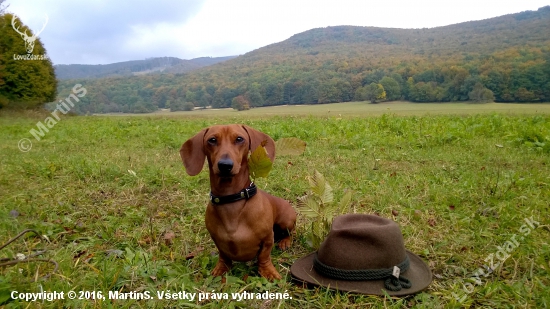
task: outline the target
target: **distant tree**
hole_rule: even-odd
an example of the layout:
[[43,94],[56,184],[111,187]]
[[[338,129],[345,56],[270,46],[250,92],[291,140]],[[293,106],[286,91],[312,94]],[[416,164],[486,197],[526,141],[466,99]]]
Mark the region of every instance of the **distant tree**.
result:
[[435,82],[418,82],[410,89],[409,98],[411,101],[418,102],[437,102],[441,101],[446,94],[445,89],[441,87]]
[[208,106],[210,106],[212,103],[212,96],[207,92],[202,95],[203,96],[199,99],[199,103],[198,101],[200,107],[205,108]]
[[492,91],[488,89],[482,84],[478,82],[479,83],[476,83],[472,90],[469,94],[469,100],[478,103],[484,103],[493,102],[494,100],[494,96]]
[[385,77],[381,79],[379,83],[383,86],[383,88],[386,92],[386,99],[390,101],[397,100],[401,98],[401,88],[398,82],[394,79],[390,77],[386,76]]
[[215,93],[212,100],[212,107],[218,108],[222,108],[231,107],[232,103],[232,99],[239,95],[238,90],[238,89],[233,88],[229,88],[225,86],[221,86]]
[[484,83],[487,88],[492,91],[495,97],[495,100],[499,101],[503,101],[502,96],[507,87],[507,86],[505,82],[505,77],[503,73],[497,70],[492,69],[487,75],[486,75]]
[[366,86],[366,99],[371,101],[369,102],[373,103],[377,103],[386,99],[386,93],[383,86],[381,84],[373,83],[369,84],[371,85]]
[[284,83],[283,87],[283,91],[282,104],[288,104],[290,103],[295,91],[293,82],[287,81],[289,82]]
[[268,106],[281,104],[283,96],[282,86],[281,88],[278,84],[272,83],[268,83],[265,89],[264,104],[264,105]]
[[385,75],[385,74],[384,70],[380,69],[378,69],[376,70],[371,72],[366,75],[362,82],[364,86],[365,85],[368,85],[374,82],[374,83],[378,83]]
[[195,92],[188,90],[185,95],[185,100],[188,102],[196,102],[197,100],[197,94]]
[[262,97],[260,92],[259,87],[251,87],[251,89],[250,90],[246,92],[245,97],[250,103],[251,108],[252,107],[259,107],[263,106],[264,102],[263,97]]
[[150,102],[147,102],[139,101],[129,107],[128,112],[135,113],[149,113],[158,110],[158,108]]
[[471,91],[473,91],[474,88],[476,84],[481,83],[479,76],[475,75],[473,76],[468,76],[464,81],[461,86],[458,95],[457,93],[458,99],[458,100],[463,101],[465,101],[469,99],[469,95]]
[[409,77],[406,82],[402,92],[405,99],[412,101],[413,101],[411,93],[414,90],[415,86],[415,82],[413,77]]
[[186,111],[193,110],[194,106],[193,104],[189,102],[185,102],[182,98],[179,98],[175,100],[170,102],[170,110],[171,112],[180,111]]
[[[33,53],[28,53],[24,41],[18,33],[12,28],[12,22],[16,24],[19,32],[25,33],[29,36],[33,35],[31,29],[24,25],[19,18],[11,14],[0,15],[0,108],[7,106],[25,108],[32,108],[40,106],[48,102],[56,101],[57,83],[53,66],[39,38],[35,39]],[[35,60],[16,60],[14,55],[21,55],[21,57],[34,57]]]
[[363,101],[367,100],[367,91],[368,85],[366,86],[358,87],[355,92],[354,99],[356,101]]
[[232,108],[241,111],[250,109],[250,103],[244,96],[240,95],[239,95],[232,100]]
[[212,107],[217,108],[222,107],[223,103],[224,103],[223,96],[223,91],[221,87],[220,86],[215,92],[212,98]]
[[206,91],[209,95],[214,96],[214,95],[216,91],[216,87],[214,85],[210,84],[206,86]]
[[303,82],[296,86],[296,92],[295,96],[291,99],[291,104],[310,104],[318,102],[318,91],[316,85],[312,82],[303,84]]
[[157,88],[152,97],[153,104],[154,104],[160,108],[164,108],[168,99],[168,95],[169,89],[166,87],[162,86]]
[[515,96],[518,102],[533,102],[538,100],[538,98],[533,92],[526,89],[527,88],[522,87],[517,90]]
[[328,81],[323,83],[322,83],[318,90],[318,103],[332,103],[339,102],[340,100],[340,92],[335,83],[330,82],[332,81]]
[[183,110],[186,111],[193,111],[195,106],[194,105],[192,102],[187,102],[183,103]]

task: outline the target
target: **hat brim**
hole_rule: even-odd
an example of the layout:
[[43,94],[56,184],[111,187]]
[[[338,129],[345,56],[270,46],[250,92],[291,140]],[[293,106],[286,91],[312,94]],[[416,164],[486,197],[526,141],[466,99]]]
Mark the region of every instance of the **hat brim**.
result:
[[399,291],[391,291],[384,289],[384,280],[356,281],[348,281],[328,278],[317,273],[313,267],[313,262],[316,252],[310,254],[304,257],[299,259],[292,265],[290,270],[293,277],[299,281],[316,286],[322,286],[340,291],[372,295],[382,295],[387,294],[391,296],[403,296],[417,293],[427,288],[432,280],[432,274],[427,264],[418,256],[407,250],[407,254],[410,260],[410,268],[405,272],[400,274],[411,281],[412,286],[407,289],[404,288]]

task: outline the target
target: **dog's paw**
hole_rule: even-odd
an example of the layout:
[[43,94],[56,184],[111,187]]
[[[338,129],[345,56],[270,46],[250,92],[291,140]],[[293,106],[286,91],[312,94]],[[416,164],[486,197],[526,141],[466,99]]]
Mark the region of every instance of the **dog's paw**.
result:
[[282,278],[273,265],[268,265],[270,266],[263,267],[259,267],[258,271],[261,276],[269,280],[269,281],[278,280]]
[[221,276],[225,274],[225,273],[229,271],[229,267],[224,263],[222,262],[218,262],[215,267],[211,272],[212,276]]
[[258,264],[258,271],[262,277],[263,277],[270,281],[277,280],[281,279],[282,278],[273,265],[274,264],[268,263],[270,264],[266,263],[262,265]]
[[290,248],[292,241],[291,237],[287,237],[282,239],[278,242],[278,245],[279,249],[284,250],[286,250]]

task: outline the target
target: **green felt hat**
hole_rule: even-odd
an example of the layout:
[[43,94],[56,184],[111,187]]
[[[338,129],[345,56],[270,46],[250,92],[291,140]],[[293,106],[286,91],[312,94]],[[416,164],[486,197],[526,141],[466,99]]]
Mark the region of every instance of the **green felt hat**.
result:
[[399,227],[394,221],[374,215],[360,214],[349,214],[336,217],[333,222],[331,230],[317,252],[312,253],[296,261],[291,267],[291,273],[296,281],[315,286],[322,286],[340,291],[376,295],[404,296],[420,292],[428,287],[432,280],[432,274],[427,264],[418,256],[405,249],[403,237]]

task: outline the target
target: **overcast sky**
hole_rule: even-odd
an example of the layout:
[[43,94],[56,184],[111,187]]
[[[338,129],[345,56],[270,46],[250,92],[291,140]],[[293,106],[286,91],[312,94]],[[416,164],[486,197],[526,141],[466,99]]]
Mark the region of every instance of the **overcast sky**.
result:
[[129,1],[97,0],[80,1],[68,0],[7,0],[8,12],[18,15],[25,24],[35,31],[41,30],[47,14],[49,18],[47,25],[39,36],[54,64],[103,64],[154,57],[170,56],[186,59],[207,56],[217,57],[242,54],[266,45],[282,41],[295,34],[314,28],[330,26],[347,25],[404,28],[429,28],[494,17],[529,10],[534,10],[550,4],[550,0],[502,0],[498,1],[488,0],[399,0],[363,1],[339,0],[335,1],[313,0],[143,0]]

